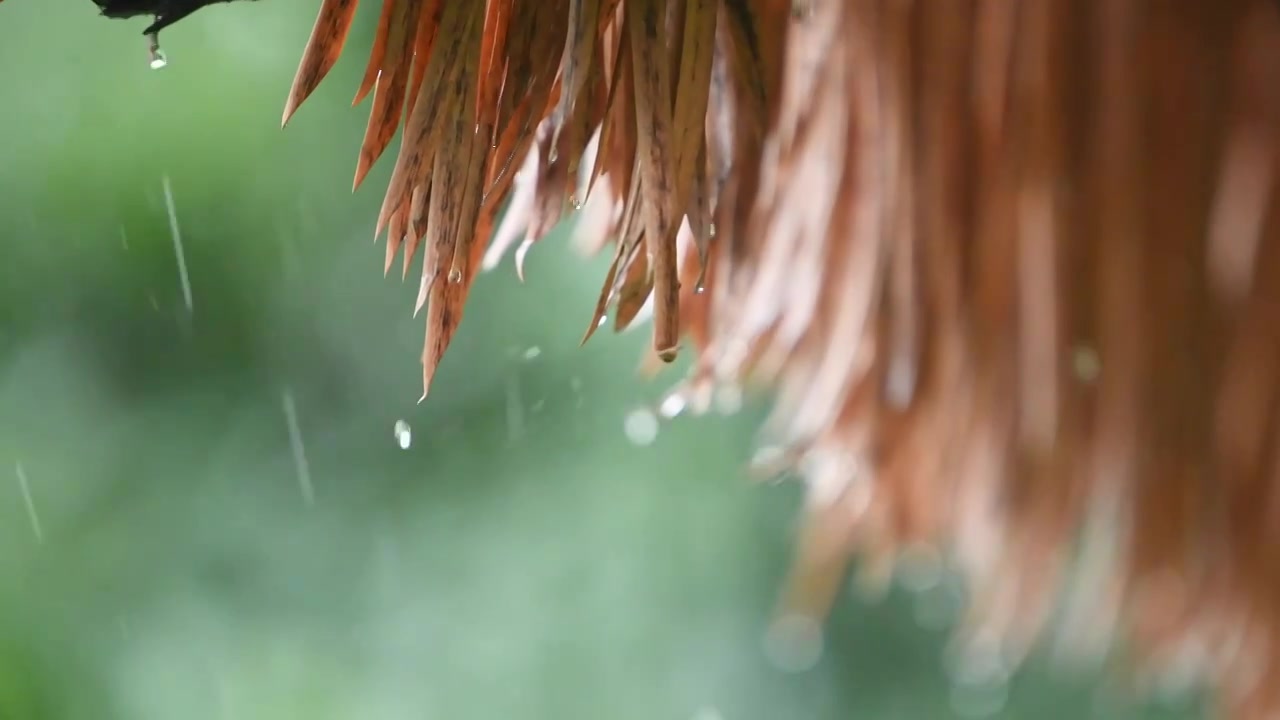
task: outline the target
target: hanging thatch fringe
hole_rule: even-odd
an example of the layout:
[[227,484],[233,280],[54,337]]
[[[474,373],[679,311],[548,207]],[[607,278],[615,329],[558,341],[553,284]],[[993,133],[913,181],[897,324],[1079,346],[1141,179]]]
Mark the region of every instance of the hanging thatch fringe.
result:
[[[588,249],[614,242],[613,258],[588,335],[608,312],[624,328],[651,302],[654,354],[669,361],[683,336],[701,349],[690,397],[705,397],[707,386],[755,378],[777,389],[772,428],[810,484],[811,504],[785,609],[817,616],[829,608],[851,552],[888,562],[905,548],[937,548],[964,570],[975,591],[965,637],[998,638],[1005,661],[1019,660],[1063,597],[1076,648],[1100,650],[1123,638],[1146,668],[1190,670],[1219,688],[1222,706],[1235,719],[1271,717],[1280,710],[1280,186],[1280,5],[1271,0],[1162,3],[1151,0],[488,0],[385,0],[373,57],[358,97],[375,95],[356,180],[379,158],[405,113],[404,140],[377,226],[388,235],[388,269],[396,252],[426,251],[419,306],[427,307],[426,384],[457,326],[503,199],[514,197],[486,266],[519,241],[522,254],[564,215],[566,204],[585,205],[576,233]],[[356,0],[325,0],[287,105],[286,120],[332,67],[349,29]]]

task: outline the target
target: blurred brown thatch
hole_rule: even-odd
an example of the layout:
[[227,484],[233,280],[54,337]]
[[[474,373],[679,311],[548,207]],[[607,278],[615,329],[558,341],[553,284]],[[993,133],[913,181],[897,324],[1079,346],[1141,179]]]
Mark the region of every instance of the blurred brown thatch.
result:
[[[777,390],[774,424],[784,459],[806,476],[812,501],[785,609],[815,617],[824,613],[855,550],[877,566],[906,549],[932,548],[962,567],[975,592],[966,632],[1017,663],[1063,599],[1073,648],[1097,654],[1122,641],[1145,670],[1194,676],[1217,688],[1224,714],[1243,720],[1280,714],[1280,204],[1275,180],[1280,122],[1280,5],[1273,0],[491,0],[384,0],[374,48],[358,99],[372,92],[374,103],[355,178],[358,183],[404,122],[404,140],[376,228],[388,233],[387,262],[425,252],[419,307],[426,307],[425,385],[453,336],[476,271],[520,239],[520,255],[577,205],[577,237],[589,249],[611,246],[615,257],[587,335],[609,314],[624,328],[651,302],[654,355],[668,361],[686,336],[701,350],[689,397],[705,398],[709,387],[758,379]],[[351,24],[356,0],[325,0],[287,105],[286,119],[333,67]],[[489,247],[505,200],[511,204]]]

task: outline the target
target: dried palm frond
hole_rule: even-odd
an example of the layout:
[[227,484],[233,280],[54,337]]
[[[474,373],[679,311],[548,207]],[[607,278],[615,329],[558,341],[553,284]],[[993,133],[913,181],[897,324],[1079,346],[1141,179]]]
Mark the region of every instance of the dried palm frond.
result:
[[[403,141],[376,228],[388,232],[387,269],[398,253],[425,252],[418,305],[427,307],[426,387],[454,333],[475,274],[519,240],[520,257],[574,206],[582,206],[575,234],[591,250],[612,244],[614,258],[587,335],[610,313],[621,329],[652,303],[654,356],[669,361],[683,336],[701,348],[688,398],[699,401],[713,386],[755,380],[777,389],[773,429],[786,458],[808,481],[810,502],[785,611],[813,618],[826,613],[852,554],[885,562],[921,546],[953,558],[975,591],[963,637],[995,638],[1003,660],[1017,662],[1042,632],[1061,598],[1076,646],[1099,653],[1121,640],[1154,672],[1187,671],[1218,689],[1223,713],[1242,720],[1280,713],[1280,187],[1280,6],[1272,0],[1181,2],[1148,0],[386,0],[360,96],[375,95],[356,180],[378,159],[405,115]],[[286,120],[333,66],[351,25],[356,0],[325,0],[284,113]],[[511,205],[494,233],[501,204]]]

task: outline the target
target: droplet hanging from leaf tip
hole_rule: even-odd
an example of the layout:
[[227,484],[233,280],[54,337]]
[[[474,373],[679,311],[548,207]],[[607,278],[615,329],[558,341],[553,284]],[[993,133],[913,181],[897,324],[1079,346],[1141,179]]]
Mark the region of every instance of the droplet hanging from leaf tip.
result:
[[669,419],[679,416],[686,408],[688,404],[688,399],[684,391],[678,390],[670,394],[661,402],[659,411],[662,416]]
[[168,63],[166,54],[160,47],[157,33],[152,33],[147,35],[149,56],[149,67],[153,70],[158,70],[166,67]]
[[815,667],[821,659],[824,649],[824,639],[821,625],[811,617],[793,614],[780,617],[771,625],[764,638],[764,648],[767,659],[778,669],[788,673],[803,673]]

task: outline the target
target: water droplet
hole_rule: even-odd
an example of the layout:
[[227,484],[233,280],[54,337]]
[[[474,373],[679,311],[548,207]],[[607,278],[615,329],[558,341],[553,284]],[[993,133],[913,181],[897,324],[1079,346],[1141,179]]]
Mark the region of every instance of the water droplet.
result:
[[540,357],[542,350],[537,346],[531,346],[524,352],[523,356],[526,361],[530,361]]
[[764,641],[764,650],[770,662],[781,671],[792,673],[800,673],[812,669],[820,660],[823,650],[823,639],[821,627],[817,621],[807,616],[794,614],[782,617],[775,621],[766,634]]
[[396,421],[394,428],[394,435],[401,449],[407,449],[411,446],[412,438],[412,433],[411,428],[407,421],[401,419]]
[[791,459],[782,447],[770,445],[759,448],[749,462],[749,472],[753,475],[762,479],[771,480],[777,480],[783,477],[791,468],[792,464]]
[[652,411],[642,408],[632,412],[625,418],[624,429],[627,436],[632,443],[639,446],[647,446],[652,444],[656,439],[659,429],[658,419]]
[[1204,690],[1199,681],[1209,660],[1205,646],[1199,643],[1187,642],[1176,650],[1151,677],[1150,690],[1146,694],[1153,696],[1160,703],[1171,708],[1179,708],[1193,702],[1196,694]]
[[954,682],[950,692],[950,703],[957,715],[970,718],[984,718],[993,716],[1001,712],[1007,703],[1009,690],[1007,681],[996,678],[981,682]]
[[606,315],[599,318],[597,324],[597,328],[604,327],[607,323],[608,319]]
[[1101,362],[1097,352],[1092,347],[1082,346],[1074,349],[1072,360],[1074,372],[1079,380],[1086,383],[1093,383],[1098,377],[1101,370]]
[[718,709],[713,706],[704,706],[696,711],[692,716],[692,720],[723,720],[723,715]]
[[810,467],[802,469],[806,482],[806,501],[811,507],[818,508],[828,507],[838,501],[844,499],[853,515],[860,516],[870,507],[873,496],[873,485],[867,478],[860,476],[856,466],[841,464],[822,465],[815,463],[811,457],[804,460]]
[[942,630],[952,626],[964,606],[965,598],[959,579],[953,575],[946,575],[937,585],[918,594],[914,601],[913,616],[920,627],[927,630]]
[[868,555],[859,564],[850,581],[851,592],[865,603],[870,604],[877,604],[884,601],[888,596],[892,584],[893,568],[888,556],[882,555]]
[[461,283],[463,278],[462,271],[458,268],[451,268],[451,269],[448,275],[448,282],[455,284]]
[[713,238],[716,237],[716,232],[717,232],[715,223],[711,223],[709,226],[709,236]]
[[718,412],[724,415],[731,415],[737,413],[741,408],[743,403],[742,392],[739,387],[731,386],[723,386],[717,389],[715,397],[715,404]]
[[662,402],[659,409],[660,414],[667,419],[678,417],[686,408],[688,403],[684,391],[676,391],[667,396]]
[[151,33],[146,36],[148,42],[149,58],[149,65],[152,70],[157,70],[167,66],[167,58],[164,52],[160,49],[158,38],[158,33]]
[[1011,669],[1005,658],[1000,638],[990,630],[977,632],[958,652],[952,651],[948,660],[948,672],[952,681],[950,699],[953,709],[959,716],[976,718],[989,717],[1000,712],[1007,702]]

